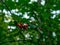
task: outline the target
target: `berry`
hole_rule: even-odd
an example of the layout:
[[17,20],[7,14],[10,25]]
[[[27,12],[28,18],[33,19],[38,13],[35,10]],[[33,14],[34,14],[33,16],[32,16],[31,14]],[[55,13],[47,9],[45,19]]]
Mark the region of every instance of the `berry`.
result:
[[23,24],[21,23],[20,23],[16,25],[18,26],[18,27],[22,29],[23,28]]
[[26,30],[28,29],[28,24],[23,24],[23,29],[27,29]]

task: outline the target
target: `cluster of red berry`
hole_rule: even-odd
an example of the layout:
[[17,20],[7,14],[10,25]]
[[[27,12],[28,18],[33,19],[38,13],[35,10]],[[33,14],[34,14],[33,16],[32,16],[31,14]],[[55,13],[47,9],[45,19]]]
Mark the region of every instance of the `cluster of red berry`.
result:
[[28,27],[28,24],[24,24],[20,23],[16,25],[21,29],[26,29],[27,31]]
[[17,26],[21,29],[23,29],[27,30],[28,28],[28,24],[17,23],[16,26]]

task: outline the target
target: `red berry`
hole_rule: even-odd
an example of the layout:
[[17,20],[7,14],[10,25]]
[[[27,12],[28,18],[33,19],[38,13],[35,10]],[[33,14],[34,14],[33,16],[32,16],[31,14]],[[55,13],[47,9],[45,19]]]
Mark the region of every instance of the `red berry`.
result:
[[23,29],[27,29],[26,30],[28,29],[28,24],[23,24]]
[[23,24],[21,23],[20,23],[16,25],[18,26],[18,27],[22,29],[23,28]]
[[28,27],[28,24],[23,24],[23,26]]

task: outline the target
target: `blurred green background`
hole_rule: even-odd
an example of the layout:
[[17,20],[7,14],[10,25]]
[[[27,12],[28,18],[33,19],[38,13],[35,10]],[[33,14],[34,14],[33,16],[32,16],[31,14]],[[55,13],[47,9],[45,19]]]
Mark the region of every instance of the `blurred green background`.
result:
[[[60,0],[0,0],[0,45],[59,45],[60,43]],[[18,23],[28,24],[27,31],[26,29],[22,29],[17,26],[13,23],[16,23],[13,21],[17,21],[17,23]]]

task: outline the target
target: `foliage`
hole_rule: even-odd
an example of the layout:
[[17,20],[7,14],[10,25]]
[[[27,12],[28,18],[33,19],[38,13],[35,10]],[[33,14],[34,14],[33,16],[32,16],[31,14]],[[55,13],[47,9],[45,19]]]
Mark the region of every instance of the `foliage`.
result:
[[[40,3],[39,0],[38,1],[37,2],[33,1],[35,2],[30,2],[30,0],[18,0],[18,2],[15,0],[16,1],[8,0],[0,0],[0,44],[3,45],[59,45],[60,43],[60,31],[59,33],[60,29],[60,12],[58,12],[60,9],[60,0],[45,0],[45,4],[43,6],[41,3],[42,1],[40,0],[41,1]],[[26,29],[22,29],[17,26],[13,23],[16,23],[13,21],[17,21],[17,23],[29,24],[28,25],[27,29],[28,27],[27,31]],[[54,14],[56,16],[54,19]],[[51,12],[56,11],[53,13]],[[25,18],[24,16],[25,14]]]

